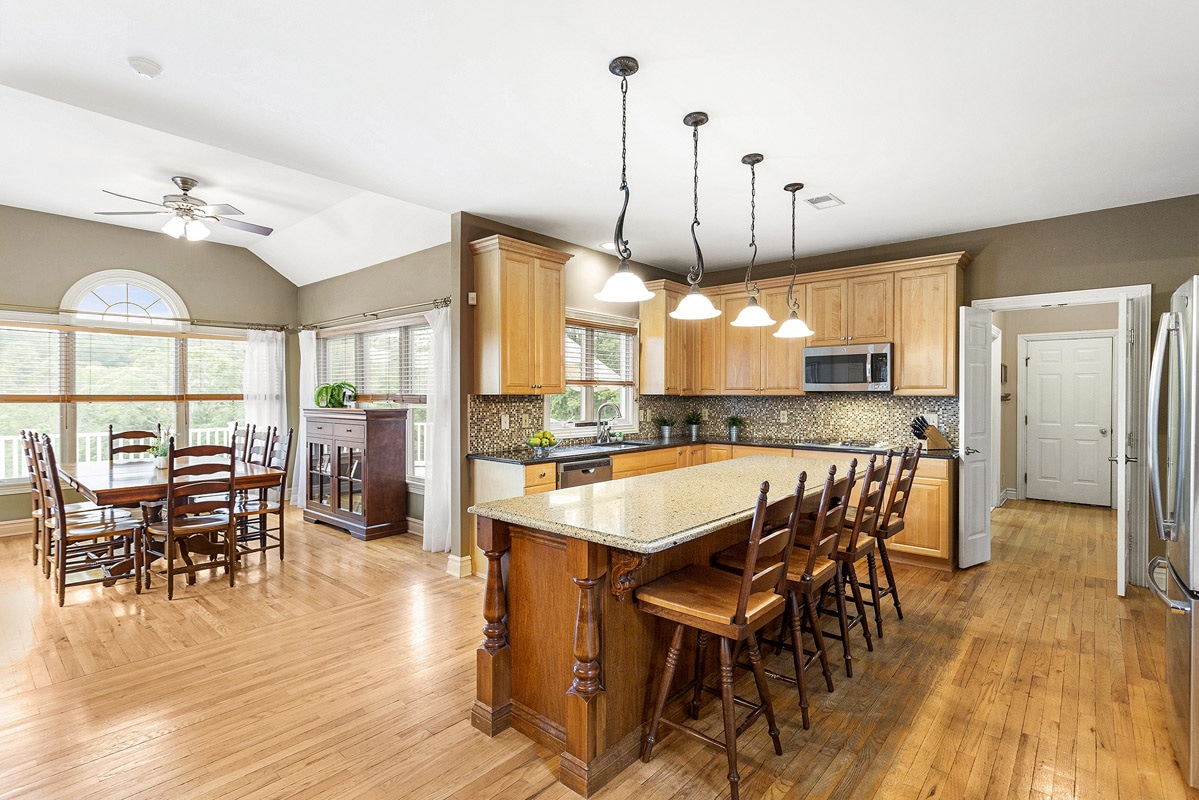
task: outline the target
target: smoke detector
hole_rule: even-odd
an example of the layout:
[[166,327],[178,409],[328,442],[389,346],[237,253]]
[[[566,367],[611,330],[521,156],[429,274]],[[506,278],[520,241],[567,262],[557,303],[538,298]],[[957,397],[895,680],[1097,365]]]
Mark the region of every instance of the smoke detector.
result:
[[838,206],[845,205],[843,201],[831,193],[805,199],[805,201],[815,209],[821,210]]
[[137,74],[146,79],[151,80],[158,78],[163,73],[163,68],[156,62],[147,58],[134,56],[128,59],[128,64]]

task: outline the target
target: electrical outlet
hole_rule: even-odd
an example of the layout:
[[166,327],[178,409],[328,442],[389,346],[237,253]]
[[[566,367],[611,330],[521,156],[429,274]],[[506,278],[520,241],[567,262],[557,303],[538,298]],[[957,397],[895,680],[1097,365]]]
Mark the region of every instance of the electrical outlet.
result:
[[647,410],[643,408],[639,410],[639,421],[643,422],[647,420]]
[[501,430],[510,430],[510,415],[505,413],[506,414],[501,414]]
[[532,425],[531,416],[527,413],[522,415],[522,428],[526,429],[530,429]]
[[928,422],[928,424],[935,427],[938,426],[938,414],[934,412],[930,412],[922,414]]
[[786,424],[788,421],[788,411],[784,409],[785,410],[780,410],[780,423]]
[[707,422],[709,418],[709,411],[707,408],[703,408],[701,411],[703,421]]

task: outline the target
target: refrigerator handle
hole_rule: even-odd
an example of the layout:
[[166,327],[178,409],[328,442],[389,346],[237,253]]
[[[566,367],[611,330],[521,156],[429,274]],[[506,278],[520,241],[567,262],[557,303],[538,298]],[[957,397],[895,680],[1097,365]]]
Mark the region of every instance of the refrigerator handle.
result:
[[1155,577],[1156,570],[1164,564],[1168,580],[1172,579],[1185,591],[1186,587],[1182,586],[1172,567],[1165,556],[1157,556],[1150,561],[1148,567],[1148,583],[1151,590],[1167,607],[1171,613],[1180,614],[1189,614],[1192,610],[1191,603],[1169,598],[1165,590],[1157,584]]
[[1173,316],[1169,311],[1161,315],[1160,321],[1152,354],[1149,381],[1149,404],[1147,418],[1146,453],[1153,513],[1160,539],[1168,541],[1177,541],[1174,520],[1165,520],[1162,499],[1160,472],[1160,456],[1158,436],[1160,403],[1164,376],[1164,367]]

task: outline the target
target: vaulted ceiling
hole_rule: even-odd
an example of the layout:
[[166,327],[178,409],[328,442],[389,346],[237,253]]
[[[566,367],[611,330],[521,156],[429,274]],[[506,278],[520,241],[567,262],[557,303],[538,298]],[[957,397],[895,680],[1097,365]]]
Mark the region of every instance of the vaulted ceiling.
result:
[[[744,264],[749,236],[749,169],[739,161],[749,151],[766,155],[758,170],[757,233],[761,261],[785,258],[789,250],[790,205],[783,184],[803,180],[802,198],[835,193],[846,205],[826,210],[799,208],[798,251],[807,255],[1199,193],[1199,3],[1177,0],[1150,3],[1083,2],[814,2],[578,4],[545,1],[320,3],[309,1],[173,3],[0,0],[0,132],[0,204],[150,229],[161,227],[158,217],[95,217],[93,211],[141,210],[101,189],[152,200],[173,191],[171,175],[196,176],[200,198],[242,208],[245,220],[277,229],[268,239],[220,227],[212,240],[249,248],[299,285],[449,241],[449,214],[463,210],[592,247],[610,238],[619,203],[620,93],[606,63],[615,55],[635,55],[642,69],[630,78],[628,146],[631,199],[626,227],[637,261],[683,271],[691,261],[691,138],[682,116],[703,109],[712,119],[700,132],[700,237],[710,267]],[[130,55],[161,63],[163,76],[145,81],[128,66]]]

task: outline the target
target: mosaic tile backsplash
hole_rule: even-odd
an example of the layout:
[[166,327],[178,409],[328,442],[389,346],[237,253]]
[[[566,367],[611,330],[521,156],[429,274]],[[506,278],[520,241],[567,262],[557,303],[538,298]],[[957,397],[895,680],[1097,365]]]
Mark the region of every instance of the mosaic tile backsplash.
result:
[[[685,397],[642,395],[638,402],[646,421],[641,422],[638,438],[657,438],[659,433],[651,421],[657,414],[676,418],[675,436],[685,435],[684,414],[694,409],[707,416],[700,430],[701,436],[715,439],[727,436],[725,418],[735,414],[747,420],[741,438],[792,438],[798,440],[853,439],[886,441],[898,446],[916,442],[908,427],[916,415],[938,414],[938,429],[956,446],[958,439],[958,409],[956,397],[898,397],[888,394],[850,393],[822,393],[818,395],[760,397]],[[472,395],[469,399],[470,452],[494,452],[522,445],[529,434],[543,426],[544,402],[541,396],[516,396]],[[575,439],[560,439],[563,445],[592,442],[593,434]],[[501,430],[501,414],[510,414],[510,429]],[[780,421],[786,411],[787,422]]]

